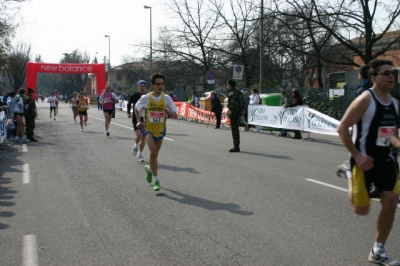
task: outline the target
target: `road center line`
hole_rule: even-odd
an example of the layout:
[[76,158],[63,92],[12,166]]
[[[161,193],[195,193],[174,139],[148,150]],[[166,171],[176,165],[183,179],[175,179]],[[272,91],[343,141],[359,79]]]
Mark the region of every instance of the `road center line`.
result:
[[28,145],[26,144],[22,144],[22,152],[27,152],[28,150]]
[[[333,185],[323,182],[312,179],[304,179],[307,181],[322,185],[328,187],[336,189],[341,191],[348,192],[348,189],[347,189]],[[375,198],[371,198],[371,200],[377,201],[379,202],[380,200]],[[397,207],[400,208],[400,204],[398,204]]]
[[23,261],[22,265],[25,266],[38,266],[38,256],[37,251],[36,236],[34,235],[24,235],[23,240]]
[[30,182],[30,168],[28,163],[27,163],[23,165],[22,182],[24,184],[29,184]]
[[304,179],[307,181],[319,184],[325,186],[336,189],[342,191],[347,192],[348,190],[344,188],[333,185],[319,181],[312,179]]
[[[133,127],[129,127],[124,125],[113,122],[110,123],[124,128],[126,128],[132,130],[133,130]],[[92,116],[93,115],[88,115],[88,116],[102,121],[106,121],[105,120],[98,117]],[[174,141],[175,140],[165,137],[163,138],[170,141]]]

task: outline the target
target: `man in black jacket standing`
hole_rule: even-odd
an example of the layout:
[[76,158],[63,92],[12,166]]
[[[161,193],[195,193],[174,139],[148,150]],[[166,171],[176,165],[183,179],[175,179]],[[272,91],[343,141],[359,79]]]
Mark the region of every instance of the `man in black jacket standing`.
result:
[[[146,81],[142,80],[141,79],[138,83],[138,92],[137,92],[132,95],[131,96],[127,105],[127,112],[128,118],[132,118],[132,122],[134,130],[136,135],[135,139],[135,143],[132,150],[132,155],[138,157],[139,162],[145,162],[144,158],[142,154],[145,144],[146,144],[144,136],[142,134],[141,129],[136,126],[138,121],[137,120],[135,114],[131,115],[131,105],[133,105],[133,110],[135,110],[135,105],[142,95],[146,94],[146,85],[147,85]],[[141,112],[141,117],[143,123],[143,117]],[[139,149],[139,154],[138,152]]]
[[230,152],[240,152],[240,141],[239,126],[241,117],[245,112],[245,103],[243,95],[240,91],[236,89],[236,81],[232,80],[229,80],[227,86],[228,84],[228,104],[227,106],[229,110],[228,115],[230,119],[230,123],[233,141],[234,147],[228,151]]
[[212,103],[211,111],[215,114],[216,118],[216,123],[215,127],[216,129],[220,128],[221,119],[222,113],[222,106],[220,100],[217,96],[215,92],[213,92],[215,91],[211,92],[211,105]]

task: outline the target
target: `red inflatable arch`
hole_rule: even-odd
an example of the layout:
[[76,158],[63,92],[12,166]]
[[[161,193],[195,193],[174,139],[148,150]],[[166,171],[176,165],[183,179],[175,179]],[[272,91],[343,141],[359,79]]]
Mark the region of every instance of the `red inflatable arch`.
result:
[[35,94],[36,96],[37,76],[38,72],[66,74],[87,74],[94,73],[96,77],[96,96],[98,93],[99,89],[102,90],[106,87],[106,79],[105,64],[88,64],[66,63],[45,63],[27,62],[26,88],[31,88],[35,89]]

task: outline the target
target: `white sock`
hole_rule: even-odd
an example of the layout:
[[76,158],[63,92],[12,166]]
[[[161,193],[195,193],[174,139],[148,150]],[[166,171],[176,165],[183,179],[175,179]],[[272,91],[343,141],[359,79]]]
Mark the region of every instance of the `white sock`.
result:
[[138,148],[137,147],[137,143],[136,142],[133,148],[134,149]]
[[373,250],[374,254],[380,254],[385,253],[385,250],[384,243],[374,242],[374,245]]
[[156,181],[159,181],[159,177],[157,176],[153,176]]

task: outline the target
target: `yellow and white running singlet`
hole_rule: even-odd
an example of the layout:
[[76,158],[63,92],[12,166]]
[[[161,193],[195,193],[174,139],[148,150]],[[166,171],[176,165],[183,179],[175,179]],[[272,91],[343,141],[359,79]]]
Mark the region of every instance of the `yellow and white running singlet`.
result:
[[144,124],[144,130],[152,133],[153,137],[157,138],[165,136],[166,112],[166,108],[167,108],[164,97],[165,97],[164,93],[161,93],[161,99],[157,103],[154,99],[152,92],[147,95],[149,96],[147,106],[145,109]]

